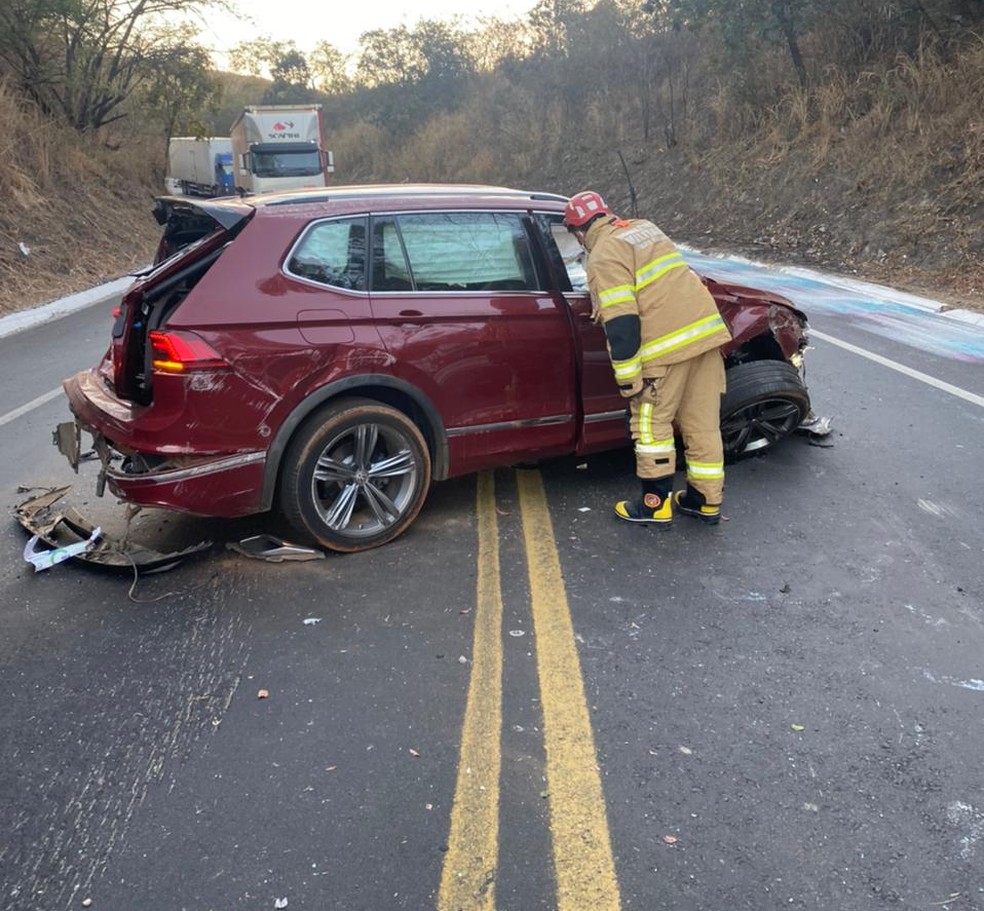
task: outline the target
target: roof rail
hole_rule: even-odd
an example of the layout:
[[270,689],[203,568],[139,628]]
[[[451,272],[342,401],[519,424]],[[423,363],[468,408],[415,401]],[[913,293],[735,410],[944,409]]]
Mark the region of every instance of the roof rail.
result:
[[390,187],[378,185],[368,185],[364,187],[351,187],[344,190],[307,194],[299,193],[268,201],[263,205],[272,206],[318,203],[358,198],[415,197],[432,197],[466,195],[527,198],[534,201],[547,201],[566,202],[567,197],[557,194],[534,191],[528,191],[499,187],[488,187],[473,185],[460,185],[431,186],[417,185],[407,186],[395,184]]

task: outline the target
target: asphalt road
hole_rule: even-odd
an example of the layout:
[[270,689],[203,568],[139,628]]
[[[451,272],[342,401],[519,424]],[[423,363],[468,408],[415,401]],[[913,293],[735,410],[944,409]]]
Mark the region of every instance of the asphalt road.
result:
[[[36,575],[21,556],[27,536],[12,518],[0,533],[0,908],[21,911],[223,911],[227,909],[410,909],[764,911],[775,909],[984,909],[984,593],[981,455],[984,445],[984,328],[856,289],[814,287],[800,276],[766,276],[802,304],[816,330],[807,373],[816,410],[835,417],[835,431],[822,447],[801,436],[727,473],[726,522],[708,529],[681,516],[669,532],[617,524],[610,506],[635,489],[629,452],[566,460],[439,484],[410,532],[382,550],[306,563],[266,564],[221,547],[264,528],[262,520],[208,522],[150,512],[132,521],[132,536],[162,548],[210,538],[217,546],[172,572],[139,579],[68,562]],[[91,465],[76,479],[48,439],[68,411],[56,391],[61,378],[98,360],[109,334],[107,302],[0,340],[0,498],[8,515],[29,486],[75,483],[70,502],[114,532],[124,530],[121,508],[93,497]]]

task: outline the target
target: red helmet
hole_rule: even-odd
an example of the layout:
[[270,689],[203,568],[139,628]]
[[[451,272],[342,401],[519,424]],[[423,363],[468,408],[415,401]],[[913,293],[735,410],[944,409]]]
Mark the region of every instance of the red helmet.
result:
[[581,227],[599,214],[608,215],[612,214],[602,197],[594,191],[583,191],[576,194],[569,199],[564,211],[563,221],[566,226],[576,228]]

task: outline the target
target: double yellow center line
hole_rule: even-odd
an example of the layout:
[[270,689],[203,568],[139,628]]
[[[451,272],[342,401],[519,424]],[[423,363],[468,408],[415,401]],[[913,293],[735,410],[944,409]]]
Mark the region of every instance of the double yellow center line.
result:
[[[518,471],[517,476],[529,578],[546,757],[547,791],[558,911],[618,911],[620,903],[595,748],[563,578],[541,477],[537,471]],[[468,693],[448,846],[437,904],[438,911],[494,911],[497,862],[502,711],[502,597],[500,579],[498,538],[493,475],[483,472],[478,481],[478,576],[472,671]]]

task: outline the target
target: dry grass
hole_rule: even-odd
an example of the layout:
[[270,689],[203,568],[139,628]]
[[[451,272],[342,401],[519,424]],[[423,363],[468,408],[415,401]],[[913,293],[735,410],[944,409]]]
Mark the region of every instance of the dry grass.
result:
[[106,137],[86,139],[70,130],[58,128],[20,101],[8,85],[0,81],[0,136],[7,137],[1,155],[6,165],[0,171],[0,266],[0,314],[37,304],[68,292],[84,289],[149,261],[159,230],[149,215],[153,186],[148,183],[142,149],[131,144],[114,152],[105,146]]
[[[691,179],[689,188],[698,205],[679,199],[703,231],[729,244],[860,272],[883,281],[907,282],[923,291],[944,286],[970,306],[984,307],[984,41],[947,54],[928,44],[912,56],[899,56],[889,65],[848,74],[832,68],[821,82],[805,90],[790,84],[773,104],[756,106],[749,98],[750,86],[720,83],[708,97],[702,133],[707,139],[699,157],[698,180],[713,184],[711,194]],[[709,140],[713,130],[725,141]]]

